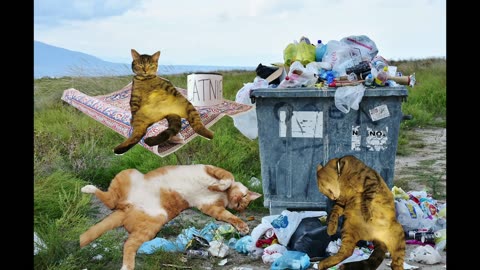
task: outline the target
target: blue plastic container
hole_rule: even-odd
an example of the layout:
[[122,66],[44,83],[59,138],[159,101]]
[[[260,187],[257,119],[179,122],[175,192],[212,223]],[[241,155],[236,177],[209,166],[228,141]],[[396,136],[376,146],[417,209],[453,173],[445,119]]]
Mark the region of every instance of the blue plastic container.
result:
[[379,173],[391,188],[393,184],[395,161],[400,123],[403,117],[401,106],[409,94],[405,86],[366,89],[358,110],[351,110],[346,114],[338,110],[334,103],[335,88],[324,90],[309,88],[269,89],[256,89],[252,91],[251,98],[256,104],[264,204],[270,211],[270,215],[279,214],[284,210],[326,210],[327,197],[319,192],[316,181],[316,168],[318,164],[325,165],[330,159],[347,155],[354,155]]
[[320,41],[319,39],[316,46],[315,55],[315,61],[318,62],[322,62],[322,59],[326,51],[327,47],[327,45],[322,43],[321,39]]

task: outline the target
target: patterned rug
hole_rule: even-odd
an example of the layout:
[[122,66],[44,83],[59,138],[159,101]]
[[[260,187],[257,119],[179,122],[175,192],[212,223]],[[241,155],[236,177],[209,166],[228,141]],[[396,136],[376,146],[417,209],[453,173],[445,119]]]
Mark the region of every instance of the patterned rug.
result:
[[[110,128],[125,137],[129,137],[132,131],[130,124],[131,113],[129,104],[131,93],[131,83],[121,89],[110,94],[97,96],[89,96],[73,88],[65,89],[61,99],[102,124]],[[254,107],[228,100],[224,100],[223,103],[213,106],[195,106],[199,112],[203,123],[206,127],[210,127],[224,116],[227,115],[232,116],[247,112]],[[145,144],[142,139],[139,143],[143,147],[161,157],[164,157],[174,152],[199,135],[192,129],[187,120],[182,119],[182,129],[177,137],[162,145],[151,147]],[[154,124],[148,128],[145,138],[156,135],[167,128],[168,122],[165,119]],[[187,89],[177,88],[187,98]],[[112,153],[115,146],[112,146]],[[121,143],[120,140],[117,145]]]

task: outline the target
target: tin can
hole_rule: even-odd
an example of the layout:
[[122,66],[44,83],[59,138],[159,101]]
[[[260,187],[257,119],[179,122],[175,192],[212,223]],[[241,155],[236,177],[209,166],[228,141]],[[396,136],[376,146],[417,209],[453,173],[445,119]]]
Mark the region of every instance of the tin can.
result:
[[209,252],[204,250],[187,250],[186,254],[188,258],[208,258],[209,254]]
[[435,234],[433,231],[427,230],[413,230],[408,232],[407,239],[412,239],[425,243],[435,244]]

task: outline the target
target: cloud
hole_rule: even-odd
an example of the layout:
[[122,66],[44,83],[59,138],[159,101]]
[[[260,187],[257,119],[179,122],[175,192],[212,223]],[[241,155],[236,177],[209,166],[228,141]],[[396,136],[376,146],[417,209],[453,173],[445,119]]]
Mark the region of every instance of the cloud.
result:
[[[290,1],[284,0],[260,0],[238,1],[211,0],[195,1],[180,0],[170,1],[144,0],[127,1],[113,0],[102,2],[101,8],[92,11],[92,3],[99,5],[98,1],[89,0],[87,4],[77,5],[76,9],[84,10],[76,15],[78,19],[74,20],[59,11],[67,7],[58,7],[55,12],[34,14],[36,16],[52,14],[51,16],[66,19],[53,27],[34,25],[34,39],[59,47],[91,54],[106,60],[127,63],[131,62],[130,49],[134,48],[141,53],[153,53],[160,49],[162,53],[160,60],[162,64],[209,65],[244,65],[255,66],[261,62],[265,64],[283,61],[283,50],[292,41],[306,35],[314,44],[318,38],[325,43],[331,40],[338,40],[351,35],[366,35],[376,43],[380,54],[387,59],[404,59],[446,55],[446,0],[406,0],[402,1],[364,0],[359,2],[352,0],[329,1],[319,0]],[[54,2],[58,6],[64,3],[50,0],[40,0],[41,7],[49,6]],[[75,4],[71,2],[68,6],[72,8]]]
[[140,1],[134,0],[74,0],[70,1],[58,0],[34,0],[34,22],[38,27],[59,25],[67,21],[84,20],[89,20],[95,18],[99,18],[120,15],[124,13],[128,10],[138,5]]

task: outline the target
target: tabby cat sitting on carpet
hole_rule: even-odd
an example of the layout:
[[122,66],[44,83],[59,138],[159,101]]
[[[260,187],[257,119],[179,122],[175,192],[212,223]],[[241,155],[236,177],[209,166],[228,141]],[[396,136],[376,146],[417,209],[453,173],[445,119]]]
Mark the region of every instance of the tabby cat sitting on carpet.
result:
[[174,218],[187,208],[196,207],[202,212],[219,220],[232,224],[241,233],[246,235],[249,231],[248,225],[238,217],[227,210],[226,207],[239,211],[245,210],[251,201],[259,198],[261,194],[250,191],[241,183],[234,180],[234,176],[229,172],[221,168],[209,165],[180,165],[176,166],[165,166],[144,174],[134,169],[124,170],[117,174],[111,182],[107,192],[102,191],[92,185],[87,185],[81,188],[81,192],[94,194],[108,207],[114,210],[111,214],[85,232],[80,237],[80,247],[84,247],[107,231],[123,225],[128,232],[129,236],[123,247],[123,265],[121,270],[134,269],[136,252],[141,245],[155,237],[163,225]]
[[146,133],[148,127],[161,120],[167,119],[168,123],[168,128],[157,135],[153,137],[144,138],[144,142],[148,145],[153,146],[164,143],[181,131],[181,118],[186,118],[195,132],[208,139],[212,139],[214,134],[203,125],[199,112],[196,109],[174,86],[170,81],[157,76],[158,62],[160,55],[160,50],[152,55],[145,54],[141,55],[135,50],[131,48],[132,62],[132,69],[135,74],[133,78],[130,103],[131,111],[131,125],[133,129],[132,135],[114,149],[114,154],[123,154],[140,141]]
[[405,238],[404,231],[401,225],[396,219],[396,215],[393,195],[381,176],[374,170],[355,157],[350,155],[339,158],[329,160],[325,166],[317,165],[317,183],[319,191],[335,202],[329,216],[327,231],[328,235],[333,235],[337,230],[338,220],[340,216],[344,215],[344,219],[341,238],[342,243],[338,253],[323,260],[319,264],[318,269],[327,269],[337,264],[351,256],[358,241],[362,240],[373,241],[374,251],[367,260],[343,264],[339,269],[377,269],[382,262],[386,251],[390,252],[392,259],[391,268],[395,270],[403,270],[405,251]]

